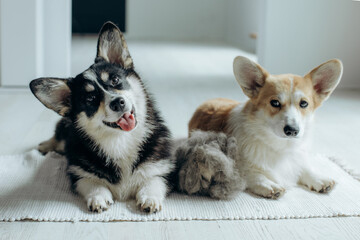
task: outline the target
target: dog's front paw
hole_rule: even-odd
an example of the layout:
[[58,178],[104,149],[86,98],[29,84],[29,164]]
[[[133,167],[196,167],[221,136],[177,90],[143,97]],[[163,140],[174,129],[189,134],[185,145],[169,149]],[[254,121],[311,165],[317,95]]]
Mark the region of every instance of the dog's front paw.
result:
[[111,196],[105,195],[95,195],[87,198],[87,204],[88,208],[90,211],[100,213],[107,210],[109,207],[109,206],[113,204],[114,202]]
[[149,197],[143,196],[145,197],[142,197],[137,200],[137,204],[141,210],[142,211],[148,213],[155,213],[161,210],[162,208],[162,200],[159,199],[155,197]]
[[257,185],[251,188],[250,191],[260,196],[271,199],[277,199],[281,197],[285,192],[285,189],[282,187],[276,184],[273,184],[269,185]]
[[331,179],[319,179],[315,181],[309,186],[308,187],[310,190],[315,191],[319,193],[326,193],[331,191],[335,185],[335,181]]

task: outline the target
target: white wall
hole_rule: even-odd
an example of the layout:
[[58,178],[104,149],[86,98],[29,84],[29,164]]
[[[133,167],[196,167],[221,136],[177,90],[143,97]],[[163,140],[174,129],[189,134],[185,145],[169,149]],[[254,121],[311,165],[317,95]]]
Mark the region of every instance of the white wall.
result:
[[261,4],[260,6],[261,0],[229,0],[226,1],[227,5],[227,20],[226,27],[227,31],[226,34],[226,38],[227,42],[244,50],[252,53],[256,53],[256,39],[250,38],[250,34],[258,32],[259,16],[260,10]]
[[166,40],[183,40],[192,41],[196,40],[215,41],[224,41],[226,32],[226,18],[227,2],[216,0],[184,0],[180,1],[176,0],[131,0],[127,2],[127,39],[143,39]]
[[0,3],[0,43],[0,70],[1,68],[0,82],[1,86],[9,87],[18,86],[27,86],[30,81],[35,78],[45,76],[68,77],[70,73],[71,27],[71,0],[1,0]]
[[[360,81],[358,81],[360,68],[360,2],[348,0],[270,0],[199,0],[195,1],[189,0],[178,1],[172,0],[132,0],[127,2],[127,23],[127,39],[179,40],[196,41],[210,41],[229,43],[244,50],[257,53],[260,63],[273,73],[280,73],[289,72],[302,75],[321,63],[331,58],[340,58],[344,64],[344,77],[339,87],[346,88],[360,88]],[[258,40],[250,39],[249,33],[258,33]]]
[[258,53],[259,62],[272,73],[280,73],[289,72],[301,75],[305,74],[317,65],[331,58],[338,58],[342,60],[344,65],[344,72],[343,79],[339,86],[343,88],[360,88],[360,2],[356,2],[348,0],[304,0],[300,1],[294,0],[289,1],[277,0],[268,1],[263,0],[263,11],[260,15],[261,19],[259,32]]
[[71,0],[42,0],[44,5],[43,6],[44,11],[43,32],[44,54],[44,70],[42,74],[44,76],[70,77],[71,63],[71,39],[72,35],[71,30],[72,26],[71,7]]
[[[1,19],[0,23],[1,37],[0,53],[1,69],[1,74],[0,79],[2,85],[12,85],[16,86],[24,84],[28,79],[36,77],[42,70],[42,65],[38,63],[42,62],[42,57],[39,51],[38,44],[40,33],[36,27],[38,20],[37,0],[0,0],[0,15]],[[21,16],[22,21],[17,17]]]
[[[360,3],[348,0],[288,0],[240,0],[185,0],[181,1],[171,0],[128,0],[127,5],[127,39],[180,40],[191,41],[228,42],[244,50],[252,52],[256,49],[260,63],[272,73],[279,73],[290,72],[302,75],[315,66],[331,58],[340,58],[344,64],[344,75],[340,87],[347,88],[360,88],[360,26]],[[66,77],[70,75],[71,25],[71,0],[0,0],[0,85],[5,86],[26,86],[31,79],[42,76],[51,76]],[[249,34],[253,32],[258,32],[257,46]]]
[[[43,76],[49,76],[68,77],[70,73],[71,35],[71,0],[0,0],[1,13],[0,28],[0,62],[0,86],[26,86],[31,79]],[[128,0],[127,5],[127,39],[154,40],[199,41],[229,43],[246,50],[254,52],[255,48],[255,41],[249,37],[249,33],[255,31],[256,21],[256,14],[252,14],[256,7],[252,0],[244,0],[240,1],[234,0],[184,0],[180,1],[174,0]]]
[[229,43],[242,49],[254,53],[256,48],[256,40],[250,38],[250,33],[257,33],[258,27],[258,11],[261,0],[184,0],[180,1],[172,0],[132,0],[127,2],[127,39],[154,40],[176,40],[218,42]]

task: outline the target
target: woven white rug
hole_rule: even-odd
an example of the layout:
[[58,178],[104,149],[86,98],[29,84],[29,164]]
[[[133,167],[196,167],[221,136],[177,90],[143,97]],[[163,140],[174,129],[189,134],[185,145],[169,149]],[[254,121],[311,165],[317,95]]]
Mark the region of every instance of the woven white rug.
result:
[[234,200],[226,201],[213,200],[205,197],[188,196],[180,194],[171,194],[165,201],[161,212],[149,215],[139,212],[135,205],[135,201],[121,202],[116,202],[109,210],[99,214],[87,211],[85,202],[70,191],[68,180],[65,173],[66,161],[63,157],[55,153],[50,153],[45,157],[34,150],[21,155],[0,157],[0,221],[16,221],[23,220],[46,221],[140,221],[177,220],[208,220],[263,219],[311,218],[322,217],[351,216],[360,216],[360,183],[354,174],[352,174],[342,166],[323,157],[319,158],[318,163],[324,171],[337,181],[337,187],[329,194],[320,194],[312,192],[300,187],[291,189],[279,200],[270,200],[256,197],[247,193],[240,193]]

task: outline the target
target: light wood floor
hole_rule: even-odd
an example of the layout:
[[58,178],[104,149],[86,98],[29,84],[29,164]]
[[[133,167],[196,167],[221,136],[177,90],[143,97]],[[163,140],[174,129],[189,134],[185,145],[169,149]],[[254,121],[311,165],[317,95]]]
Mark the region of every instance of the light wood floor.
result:
[[143,239],[152,240],[167,239],[172,240],[197,239],[215,240],[224,239],[260,239],[269,240],[312,239],[317,240],[322,239],[331,240],[360,239],[360,218],[332,218],[330,219],[275,220],[268,220],[224,221],[184,221],[162,222],[139,222],[105,223],[38,223],[30,222],[0,223],[0,239],[34,239],[38,240],[77,239]]
[[[224,221],[197,221],[141,222],[84,223],[14,222],[10,223],[0,222],[0,239],[165,239],[354,239],[360,239],[360,218],[318,218],[316,219]],[[217,97],[226,97],[242,101],[246,100],[232,75],[231,62],[236,55],[245,54],[236,48],[214,45],[199,46],[188,44],[158,44],[129,42],[129,46],[137,68],[156,98],[159,106],[175,137],[186,136],[188,120],[197,106],[206,99]],[[314,147],[317,152],[339,156],[353,168],[360,170],[360,90],[336,90],[329,100],[317,111],[314,129]],[[56,114],[42,106],[31,94],[27,88],[22,89],[0,89],[0,154],[18,154],[33,148],[39,143],[52,135],[55,123],[59,118]],[[84,70],[91,62],[95,53],[96,40],[85,38],[85,42],[79,40],[74,42],[74,74]],[[80,62],[84,58],[87,62]]]

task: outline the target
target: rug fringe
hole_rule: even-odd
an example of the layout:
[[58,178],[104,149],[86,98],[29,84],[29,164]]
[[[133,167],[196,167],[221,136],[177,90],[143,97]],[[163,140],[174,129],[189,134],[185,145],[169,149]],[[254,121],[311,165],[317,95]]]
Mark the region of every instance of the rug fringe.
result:
[[347,173],[352,176],[352,177],[358,181],[360,181],[360,173],[356,170],[350,167],[348,162],[347,162],[340,158],[333,156],[328,156],[328,159],[339,166],[341,168]]

